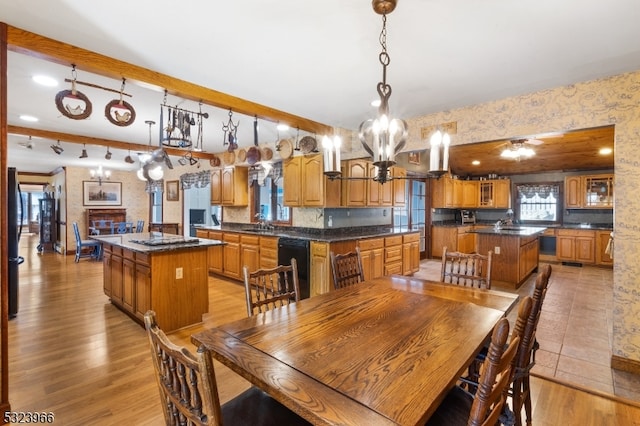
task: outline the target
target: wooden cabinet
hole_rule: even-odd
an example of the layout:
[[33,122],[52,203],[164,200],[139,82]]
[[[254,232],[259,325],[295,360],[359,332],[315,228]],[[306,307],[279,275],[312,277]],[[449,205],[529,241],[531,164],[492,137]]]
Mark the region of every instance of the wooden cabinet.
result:
[[509,208],[511,204],[510,202],[511,198],[510,190],[510,180],[506,179],[502,179],[498,180],[493,180],[479,181],[479,191],[478,208]]
[[461,182],[462,198],[461,203],[459,206],[463,208],[474,208],[478,207],[478,188],[479,181],[465,180],[463,181],[458,181]]
[[223,274],[232,278],[240,280],[241,278],[241,262],[240,239],[240,234],[234,233],[224,232],[223,237],[223,241],[226,243],[223,247]]
[[260,268],[265,269],[275,268],[278,264],[278,237],[270,237],[260,236]]
[[565,261],[591,264],[595,263],[595,232],[590,230],[558,229],[556,239],[556,256],[559,261]]
[[[221,200],[220,204],[224,206],[248,206],[248,168],[236,167],[228,167],[221,170],[221,175],[220,179],[221,183]],[[217,189],[214,190],[212,180],[212,196]]]
[[110,273],[111,283],[111,300],[117,304],[122,305],[123,293],[123,266],[122,249],[118,247],[113,247],[111,254],[111,260],[110,265],[111,269]]
[[395,179],[393,180],[391,184],[385,184],[393,187],[393,206],[399,207],[403,207],[406,205],[407,193],[406,186],[407,188],[407,182],[406,178],[407,174],[405,169],[398,167],[392,167],[392,175]]
[[342,183],[343,201],[341,205],[351,207],[363,207],[367,206],[368,179],[368,162],[362,159],[344,161],[343,170],[344,176],[348,178],[354,178],[354,180],[343,180]]
[[310,246],[310,297],[326,293],[332,289],[333,284],[332,284],[330,260],[330,244],[326,242],[311,241]]
[[361,254],[363,273],[365,280],[377,278],[384,275],[384,251],[385,243],[384,238],[373,238],[358,241],[358,246],[360,250]]
[[285,205],[292,207],[334,207],[340,205],[340,181],[336,180],[332,181],[324,175],[323,168],[323,160],[321,155],[310,155],[308,156],[296,156],[284,162],[283,167],[283,185],[284,201]]
[[[101,233],[100,235],[111,234],[111,222],[126,222],[126,209],[85,209],[87,231],[86,235],[91,235],[89,228],[93,228]],[[101,227],[100,223],[102,220],[105,226]]]
[[613,265],[613,259],[610,255],[606,253],[607,246],[611,237],[611,231],[607,230],[606,231],[600,230],[595,232],[596,238],[596,264],[601,265]]
[[107,244],[103,244],[103,274],[103,290],[106,295],[111,298],[112,296],[112,257],[111,246]]
[[[207,260],[209,272],[213,273],[222,274],[223,270],[223,246],[221,245],[209,247],[207,251]],[[213,231],[202,229],[196,229],[196,237],[222,241],[223,239],[222,235],[223,235],[222,231]]]
[[420,236],[419,232],[410,234],[403,235],[403,261],[402,259],[403,267],[403,275],[409,275],[419,271],[420,261],[420,249],[419,244]]
[[449,250],[456,250],[463,253],[471,253],[476,251],[476,234],[471,232],[473,230],[473,226],[461,226],[457,228],[457,247],[449,247]]
[[211,205],[222,205],[222,169],[213,169],[211,173],[210,188],[211,188],[210,193],[210,199]]
[[245,266],[252,272],[260,269],[260,243],[259,241],[260,237],[252,235],[242,234],[240,239],[241,257],[241,267],[240,276],[243,280],[243,269]]
[[432,239],[431,256],[434,258],[441,258],[443,253],[443,248],[446,247],[450,250],[457,250],[458,238],[458,231],[456,226],[432,226]]
[[144,314],[152,308],[151,299],[151,270],[150,266],[139,260],[138,261],[135,266],[135,315],[140,321],[144,321]]
[[134,253],[127,250],[123,259],[122,267],[123,275],[123,282],[122,307],[129,312],[133,312],[135,308],[135,276],[136,270]]
[[385,237],[384,262],[384,275],[398,274],[402,274],[402,257],[403,253],[402,246],[402,235],[397,235],[399,236]]
[[565,208],[606,209],[613,208],[614,190],[614,174],[601,174],[598,175],[569,176],[565,178]]
[[530,274],[535,269],[538,267],[539,255],[539,241],[537,238],[530,241],[524,242],[520,247],[519,270],[519,279],[522,279]]

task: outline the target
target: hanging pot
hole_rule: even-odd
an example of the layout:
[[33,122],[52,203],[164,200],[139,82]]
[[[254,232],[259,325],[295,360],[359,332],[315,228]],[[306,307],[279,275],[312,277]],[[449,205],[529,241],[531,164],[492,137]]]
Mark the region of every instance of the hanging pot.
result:
[[246,157],[247,162],[249,165],[253,165],[260,161],[261,157],[261,155],[260,151],[258,147],[252,146],[247,150]]

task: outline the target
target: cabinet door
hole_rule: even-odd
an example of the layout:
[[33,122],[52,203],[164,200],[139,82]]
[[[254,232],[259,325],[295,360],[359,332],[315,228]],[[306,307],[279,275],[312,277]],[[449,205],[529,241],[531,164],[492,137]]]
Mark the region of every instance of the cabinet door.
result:
[[239,168],[229,167],[222,170],[222,205],[233,206],[244,206],[248,204],[248,168]]
[[481,181],[479,184],[479,202],[478,207],[485,208],[494,207],[495,203],[494,190],[494,181]]
[[511,208],[511,189],[510,180],[506,179],[492,181],[494,189],[493,188],[494,201],[493,205],[497,208]]
[[[357,180],[343,180],[345,191],[345,200],[344,205],[349,206],[358,206],[363,207],[367,205],[367,180],[365,179]],[[364,160],[350,160],[346,162],[346,168],[345,172],[348,177],[361,178],[367,178],[367,162]]]
[[283,162],[283,194],[284,204],[291,207],[296,207],[301,206],[302,201],[301,192],[302,182],[301,157],[295,157]]
[[303,183],[302,192],[302,206],[323,206],[325,201],[324,196],[324,192],[325,178],[323,172],[323,160],[321,155],[315,155],[302,157],[302,179]]
[[603,175],[583,176],[583,186],[585,194],[584,207],[599,208],[613,208],[613,175],[607,174]]
[[576,261],[584,263],[595,263],[595,241],[594,237],[575,237],[575,257]]
[[371,252],[371,267],[370,271],[372,279],[382,277],[384,274],[384,251],[383,247],[378,249],[373,249]]
[[217,246],[209,247],[207,252],[208,258],[208,265],[209,271],[215,273],[219,274],[223,273],[223,254],[224,256],[223,246]]
[[406,170],[395,166],[392,170],[393,177],[397,178],[390,183],[384,184],[387,185],[393,186],[393,205],[397,207],[402,207],[406,205],[407,191],[407,185],[406,174]]
[[[456,179],[451,179],[451,185],[452,189],[451,192],[451,202],[450,206],[447,202],[447,207],[463,207],[463,195],[464,197],[463,181]],[[446,183],[445,186],[446,188]]]
[[106,250],[107,245],[103,245],[103,290],[105,294],[110,298],[112,294],[112,255],[110,250]]
[[122,305],[123,291],[123,258],[114,254],[111,257],[111,297],[112,301],[120,306]]
[[122,307],[129,312],[133,313],[135,308],[135,264],[132,260],[128,259],[123,259],[123,279],[122,286],[123,290],[122,299]]
[[444,183],[446,178],[443,177],[439,179],[431,179],[431,208],[445,208],[445,187]]
[[[250,272],[258,270],[260,266],[259,246],[257,245],[241,244],[242,258],[242,267],[247,266]],[[242,278],[242,271],[241,276]]]
[[610,236],[610,231],[596,231],[596,263],[600,265],[612,265],[613,261],[612,257],[606,253],[606,249],[609,242]]
[[311,297],[329,292],[333,287],[330,269],[329,252],[329,243],[312,241],[310,244],[310,252],[311,256],[310,263],[310,295]]
[[213,169],[211,175],[211,190],[210,203],[213,205],[222,205],[222,188],[221,169]]
[[240,261],[241,257],[240,248],[240,244],[236,242],[227,242],[227,244],[223,246],[223,255],[224,269],[223,273],[227,276],[238,279],[241,279],[241,268]]
[[[381,203],[381,188],[383,185],[371,179],[367,181],[367,206],[379,206]],[[371,163],[367,163],[368,172],[367,173],[370,178],[376,175],[377,167]]]
[[562,236],[558,235],[556,239],[557,243],[556,252],[556,257],[560,260],[566,260],[571,261],[575,260],[575,237],[571,236]]
[[478,181],[462,181],[462,207],[467,208],[476,208],[478,205]]
[[582,207],[582,186],[581,184],[582,180],[580,176],[570,176],[565,178],[565,208],[578,208]]
[[148,266],[137,263],[135,267],[135,315],[142,321],[145,313],[152,308],[151,303],[151,270]]
[[443,248],[446,246],[449,251],[457,251],[457,236],[458,232],[456,227],[432,226],[432,239],[431,256],[434,258],[441,258],[443,253]]

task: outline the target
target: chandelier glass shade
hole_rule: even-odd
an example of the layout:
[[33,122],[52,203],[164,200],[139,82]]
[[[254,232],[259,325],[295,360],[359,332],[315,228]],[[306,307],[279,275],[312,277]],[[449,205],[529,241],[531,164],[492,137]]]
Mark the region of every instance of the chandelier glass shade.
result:
[[446,132],[442,132],[438,130],[430,137],[430,154],[429,175],[436,177],[440,177],[448,171],[449,165],[449,147],[451,142],[450,135]]
[[98,180],[99,184],[101,185],[103,180],[109,180],[112,173],[108,170],[103,170],[102,166],[100,164],[97,169],[90,169],[90,173],[91,179]]

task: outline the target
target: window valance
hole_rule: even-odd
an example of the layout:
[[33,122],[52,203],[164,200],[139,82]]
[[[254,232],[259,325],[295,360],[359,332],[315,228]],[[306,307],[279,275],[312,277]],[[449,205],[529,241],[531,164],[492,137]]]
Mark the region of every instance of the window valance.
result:
[[180,176],[180,180],[182,189],[189,189],[193,187],[198,188],[203,188],[209,185],[211,180],[211,172],[207,170],[195,173],[187,173]]
[[533,198],[537,193],[540,198],[545,199],[552,193],[556,199],[559,193],[559,184],[519,184],[515,186],[519,195],[523,195],[527,198]]

